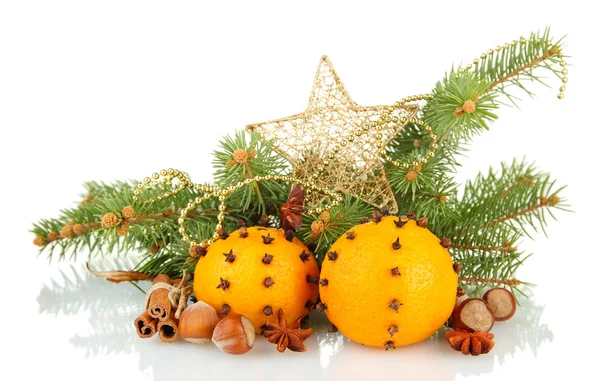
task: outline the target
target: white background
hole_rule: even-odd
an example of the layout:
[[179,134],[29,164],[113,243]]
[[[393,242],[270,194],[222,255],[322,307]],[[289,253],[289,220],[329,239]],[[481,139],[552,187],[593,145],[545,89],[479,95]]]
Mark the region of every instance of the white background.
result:
[[[497,2],[453,1],[438,5],[421,1],[408,3],[367,1],[360,5],[312,2],[256,4],[136,1],[22,1],[0,1],[0,112],[2,188],[1,249],[2,283],[0,361],[3,374],[66,380],[219,379],[283,380],[385,378],[448,380],[479,378],[487,380],[540,379],[548,375],[593,380],[597,353],[597,288],[594,280],[599,262],[597,227],[598,201],[596,160],[592,155],[597,150],[598,38],[596,13],[577,2]],[[328,335],[320,322],[305,354],[278,353],[263,341],[247,356],[230,357],[211,347],[160,343],[157,338],[143,341],[135,336],[131,323],[140,311],[144,296],[129,285],[113,285],[84,274],[85,253],[75,262],[47,263],[32,244],[31,223],[42,217],[54,217],[60,208],[72,206],[82,191],[81,183],[90,180],[138,179],[168,166],[188,171],[197,182],[211,180],[211,154],[220,136],[254,122],[285,116],[304,110],[320,55],[328,54],[355,101],[363,105],[388,104],[408,95],[426,93],[453,64],[473,60],[479,53],[551,24],[555,36],[568,35],[566,54],[571,55],[566,97],[558,102],[558,80],[551,79],[552,89],[537,88],[538,98],[521,102],[521,109],[502,108],[492,130],[475,139],[459,176],[461,181],[503,161],[525,156],[568,186],[565,192],[574,213],[559,213],[548,229],[549,238],[539,235],[522,246],[533,253],[518,276],[538,285],[511,321],[495,325],[497,347],[489,355],[471,359],[451,351],[441,336],[390,353],[358,346],[337,335]],[[96,268],[131,267],[135,258],[124,256],[120,262],[93,260]]]

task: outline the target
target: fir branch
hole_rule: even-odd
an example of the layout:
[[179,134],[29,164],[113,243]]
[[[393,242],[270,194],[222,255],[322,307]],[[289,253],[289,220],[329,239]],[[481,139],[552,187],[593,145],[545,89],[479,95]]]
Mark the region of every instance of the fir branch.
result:
[[[233,136],[229,135],[224,137],[219,146],[219,150],[215,151],[213,163],[215,170],[214,175],[217,185],[225,187],[234,185],[250,177],[280,174],[285,174],[288,168],[283,158],[274,152],[269,145],[261,142],[257,133],[247,133],[238,130]],[[244,188],[230,197],[227,205],[232,205],[246,211],[248,214],[253,213],[260,215],[277,210],[273,205],[280,205],[285,202],[287,190],[286,185],[275,182],[260,182]]]
[[489,52],[481,57],[474,70],[481,80],[490,82],[483,93],[496,92],[505,96],[516,106],[514,99],[518,99],[513,94],[509,93],[510,87],[515,86],[531,96],[534,94],[524,86],[523,80],[542,83],[547,86],[536,72],[541,68],[562,79],[561,73],[563,69],[561,65],[563,44],[563,38],[554,44],[548,27],[544,32],[531,33],[528,39],[524,37]]
[[[498,106],[496,100],[497,94],[493,92],[486,92],[490,82],[480,77],[478,73],[453,69],[441,80],[437,83],[432,91],[433,98],[423,107],[422,117],[434,130],[437,135],[443,140],[445,139],[451,147],[458,148],[460,143],[470,140],[472,136],[489,129],[489,124],[498,118],[494,111]],[[463,107],[468,100],[476,103],[476,109],[471,112],[464,112]]]

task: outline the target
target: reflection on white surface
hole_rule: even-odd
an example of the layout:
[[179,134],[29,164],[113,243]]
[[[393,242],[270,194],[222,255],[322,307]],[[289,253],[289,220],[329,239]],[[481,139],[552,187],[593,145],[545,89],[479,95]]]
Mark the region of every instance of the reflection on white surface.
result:
[[[274,346],[259,336],[254,349],[246,355],[233,357],[220,352],[212,345],[196,345],[180,341],[173,344],[162,343],[157,336],[144,340],[138,338],[133,327],[133,320],[141,311],[145,295],[129,284],[113,284],[89,275],[81,265],[64,264],[41,289],[38,297],[39,314],[56,319],[63,319],[65,314],[87,319],[88,325],[84,330],[78,326],[61,333],[68,335],[70,344],[78,351],[84,351],[86,358],[128,354],[138,359],[140,371],[156,380],[171,380],[198,375],[198,379],[217,380],[232,378],[258,380],[355,379],[384,379],[392,376],[407,379],[455,380],[459,376],[481,375],[488,373],[519,352],[527,351],[537,357],[537,350],[542,344],[553,340],[553,335],[548,326],[539,324],[544,308],[531,299],[523,299],[515,317],[507,322],[500,322],[495,325],[496,345],[490,354],[474,359],[453,351],[446,342],[442,331],[425,341],[415,345],[386,352],[381,349],[366,347],[350,341],[341,334],[327,332],[328,323],[323,313],[313,312],[309,318],[315,333],[306,342],[308,352],[300,354],[287,351],[282,354],[277,353]],[[116,267],[114,263],[95,262],[95,266],[105,268]],[[119,267],[126,268],[132,264],[122,262]],[[148,289],[149,283],[142,283],[141,287]]]

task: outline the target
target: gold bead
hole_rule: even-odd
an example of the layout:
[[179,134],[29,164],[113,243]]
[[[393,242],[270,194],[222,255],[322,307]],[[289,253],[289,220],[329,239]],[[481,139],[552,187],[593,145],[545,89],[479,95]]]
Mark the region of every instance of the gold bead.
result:
[[428,158],[422,158],[421,161],[422,164],[426,164],[428,160],[426,159]]
[[381,140],[383,136],[381,133],[377,133],[375,136],[375,137],[377,140]]
[[213,239],[215,240],[219,238],[219,234],[216,232],[214,233],[213,234]]
[[402,166],[403,168],[407,169],[411,166],[407,163],[403,163]]
[[343,147],[346,147],[347,146],[347,142],[345,141],[343,141],[339,144]]
[[474,65],[478,65],[479,63],[479,59],[474,59],[473,62]]
[[265,178],[264,179],[268,181],[272,180],[272,176],[271,175],[267,175],[263,177]]
[[394,160],[392,164],[397,167],[401,166],[400,165],[400,162],[396,160],[395,162]]
[[184,224],[185,220],[184,218],[180,218],[179,217],[178,222],[180,225]]
[[225,220],[225,216],[220,214],[220,215],[217,216],[217,218],[219,222],[223,222]]
[[566,90],[565,86],[561,86],[559,90],[561,91],[559,92],[564,92]]
[[152,181],[151,180],[149,177],[145,177],[147,178],[144,178],[143,182],[147,184],[148,184]]
[[163,169],[164,170],[162,170],[159,172],[161,176],[165,176],[167,175],[167,171]]
[[335,158],[335,154],[331,153],[329,155],[328,153],[328,158],[331,160]]
[[324,160],[323,163],[324,166],[327,166],[331,163],[327,160]]
[[568,70],[566,69],[564,69],[560,72],[564,75],[568,74]]
[[167,173],[170,175],[174,174],[174,170],[173,169],[169,169],[168,168]]
[[428,125],[428,126],[425,127],[425,129],[427,132],[431,132],[432,131],[432,127]]
[[563,59],[560,63],[560,66],[565,67],[566,65],[566,63]]
[[329,211],[331,210],[332,206],[328,204],[329,205],[325,205],[324,208],[324,210]]
[[178,231],[179,231],[179,233],[183,235],[184,233],[185,235],[185,231],[186,231],[184,227],[180,227]]
[[225,201],[226,197],[221,195],[221,197],[220,195],[218,199],[220,199],[218,200],[222,202]]
[[219,222],[216,226],[216,231],[223,229],[223,225],[220,223]]
[[317,170],[319,172],[323,172],[324,170],[324,168],[322,167],[318,167]]
[[184,242],[188,243],[190,242],[190,238],[187,236],[183,236],[182,239]]
[[563,77],[562,80],[563,83],[567,83],[568,81],[567,77]]
[[488,55],[493,55],[494,51],[493,49],[489,49],[488,51]]
[[354,136],[350,135],[347,139],[349,142],[353,142],[355,140]]
[[497,50],[498,52],[503,48],[501,46],[497,46],[496,48],[496,52]]
[[562,93],[560,93],[557,95],[558,99],[563,99],[564,97],[564,93],[560,92]]
[[[153,173],[152,176],[153,179],[156,180],[159,178],[159,174],[155,173]],[[564,74],[566,74],[565,72]]]
[[222,204],[220,205],[219,205],[218,209],[220,212],[224,212],[226,210],[226,206]]
[[339,205],[341,201],[337,200],[333,200],[332,203],[333,206],[337,206]]
[[358,130],[358,128],[355,132],[355,135],[358,137],[360,137],[362,134],[363,133],[362,130]]
[[207,246],[211,245],[214,241],[213,239],[208,239],[206,242],[206,246]]
[[323,209],[321,207],[317,207],[316,209],[315,207],[315,212],[318,214],[322,213]]

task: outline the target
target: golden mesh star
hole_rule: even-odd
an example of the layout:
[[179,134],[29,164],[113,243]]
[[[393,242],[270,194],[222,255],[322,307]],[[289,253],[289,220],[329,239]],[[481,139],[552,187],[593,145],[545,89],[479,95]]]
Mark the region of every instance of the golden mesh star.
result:
[[[397,205],[384,170],[380,152],[402,129],[408,120],[416,114],[419,106],[407,105],[402,107],[380,106],[361,107],[351,99],[328,58],[323,55],[316,74],[308,107],[304,112],[284,118],[250,125],[245,129],[257,132],[264,141],[271,141],[274,150],[287,159],[292,165],[294,176],[307,181],[311,180],[318,186],[353,196],[379,208],[387,205],[392,213],[397,213]],[[320,195],[307,193],[306,202],[314,206],[322,200]],[[390,114],[389,122],[379,126],[374,123],[385,112]]]

